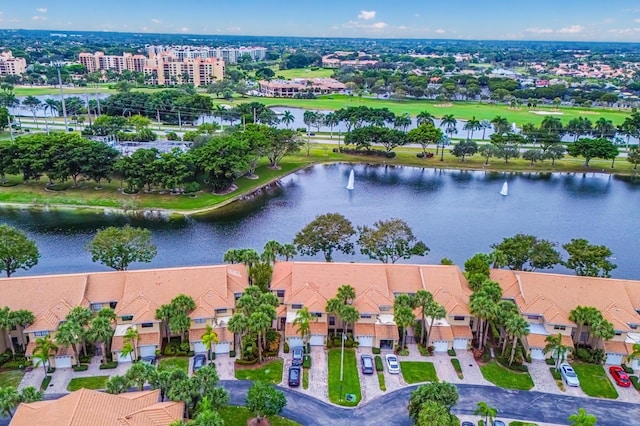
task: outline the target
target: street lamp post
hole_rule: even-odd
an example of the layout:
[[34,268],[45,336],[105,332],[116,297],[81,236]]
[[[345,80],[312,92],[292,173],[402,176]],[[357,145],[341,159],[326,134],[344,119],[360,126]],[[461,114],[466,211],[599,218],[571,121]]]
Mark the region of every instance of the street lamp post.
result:
[[346,337],[343,329],[342,335],[341,356],[341,361],[340,378],[340,382],[344,381],[343,380],[343,376],[344,358],[344,344]]
[[61,61],[57,61],[53,63],[53,65],[57,71],[59,85],[63,115],[64,119],[65,133],[68,133],[68,122],[66,108],[66,103],[64,97],[62,82],[61,73],[61,69],[64,65]]

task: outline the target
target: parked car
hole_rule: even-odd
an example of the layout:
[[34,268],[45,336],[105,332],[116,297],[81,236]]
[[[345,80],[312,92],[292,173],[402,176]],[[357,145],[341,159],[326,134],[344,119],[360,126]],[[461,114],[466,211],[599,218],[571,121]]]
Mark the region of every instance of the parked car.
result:
[[386,362],[388,371],[391,374],[399,374],[400,372],[400,368],[397,357],[393,354],[386,354],[385,357]]
[[374,366],[373,359],[371,355],[369,355],[365,354],[361,356],[361,363],[362,373],[365,374],[373,374],[374,372]]
[[295,367],[291,367],[289,368],[288,377],[288,385],[292,387],[296,387],[300,385],[300,379],[301,371],[300,367],[296,366]]
[[611,374],[618,386],[627,387],[631,386],[631,382],[627,374],[622,367],[618,366],[611,366],[609,369],[610,374]]
[[463,421],[461,424],[461,426],[477,426],[474,423],[466,421]]
[[504,422],[500,420],[493,420],[493,426],[506,426],[505,422]]
[[303,361],[303,348],[301,347],[297,347],[292,349],[292,365],[294,366],[298,366],[302,365]]
[[195,372],[200,369],[205,365],[206,365],[206,354],[197,354],[194,356],[193,365],[193,372]]
[[155,365],[156,363],[156,357],[154,356],[146,356],[141,358],[141,361],[150,365]]
[[572,367],[567,363],[562,363],[559,367],[561,376],[565,382],[569,386],[576,387],[581,386],[577,375]]

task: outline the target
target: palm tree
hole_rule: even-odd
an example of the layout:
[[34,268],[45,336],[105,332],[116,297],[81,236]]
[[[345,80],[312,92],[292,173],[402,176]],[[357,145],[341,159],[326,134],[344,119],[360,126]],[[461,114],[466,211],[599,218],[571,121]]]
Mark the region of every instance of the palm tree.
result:
[[281,119],[281,122],[284,123],[287,128],[289,128],[290,124],[294,122],[295,120],[294,116],[293,115],[290,110],[285,110]]
[[13,413],[12,411],[20,401],[19,399],[19,395],[16,388],[8,386],[6,387],[0,387],[0,413],[3,417],[7,416],[12,419]]
[[[20,326],[20,332],[23,332],[25,328],[26,328],[34,322],[35,318],[34,314],[28,310],[20,309],[22,310],[13,311],[10,313],[11,317],[11,326]],[[13,343],[11,340],[11,346],[13,349]]]
[[405,133],[407,129],[412,123],[411,119],[408,113],[406,113],[395,117],[394,122],[394,124],[393,122],[395,128],[401,128]]
[[297,311],[293,324],[297,326],[297,331],[301,336],[305,345],[307,344],[308,338],[310,334],[310,325],[311,321],[318,318],[312,317],[307,307],[303,307],[303,308]]
[[85,336],[84,337],[85,328],[88,327],[89,321],[92,319],[93,315],[90,309],[86,307],[80,306],[75,306],[69,313],[66,317],[66,320],[76,322],[82,328],[81,339],[83,347],[83,352],[86,357],[87,354]]
[[361,316],[358,311],[354,306],[350,305],[343,305],[338,314],[339,318],[340,317],[344,324],[344,333],[348,333],[350,323],[351,324],[355,324]]
[[608,120],[601,116],[596,122],[594,126],[594,132],[599,134],[600,138],[610,137],[614,134],[616,129],[611,120]]
[[[133,361],[137,360],[137,343],[139,339],[139,334],[137,329],[133,326],[127,328],[124,337],[125,346],[127,346],[127,353],[133,353]],[[123,347],[123,352],[125,352]]]
[[471,312],[478,320],[476,331],[476,336],[478,349],[482,350],[484,346],[484,341],[485,329],[488,329],[488,322],[493,314],[495,303],[487,295],[480,291],[472,293],[469,306]]
[[421,330],[420,343],[424,345],[425,343],[426,317],[426,312],[427,308],[433,300],[433,295],[425,289],[421,289],[416,292],[414,299],[414,306],[420,309],[421,315]]
[[480,122],[481,130],[482,128],[483,132],[482,140],[485,140],[486,132],[486,130],[491,128],[491,122],[488,120],[485,119]]
[[346,284],[339,287],[337,293],[337,298],[344,304],[351,304],[355,298],[355,289],[351,286]]
[[340,120],[338,116],[335,112],[331,112],[326,114],[324,118],[324,124],[329,127],[330,131],[330,136],[332,140],[333,138],[333,128],[337,126],[340,122]]
[[582,327],[591,323],[597,316],[597,311],[595,308],[586,306],[578,306],[569,312],[569,320],[573,322],[577,325],[577,329],[573,337],[574,345],[582,342],[581,341]]
[[80,324],[71,320],[67,320],[59,326],[55,336],[55,341],[62,346],[71,347],[73,351],[76,365],[80,365],[77,345],[82,341],[83,330]]
[[506,330],[509,336],[511,336],[513,342],[510,356],[509,365],[513,363],[514,358],[518,341],[523,337],[529,334],[529,325],[523,317],[519,315],[515,315],[508,320],[505,325]]
[[[227,324],[228,330],[235,334],[240,334],[240,355],[242,359],[243,353],[242,338],[248,329],[248,318],[243,314],[237,311],[229,320]],[[235,337],[234,339],[234,350],[235,348]]]
[[417,120],[417,125],[419,126],[424,123],[429,123],[434,124],[434,122],[435,116],[434,116],[430,113],[426,111],[423,111],[418,114],[416,118]]
[[404,350],[406,341],[407,329],[414,323],[415,319],[413,312],[413,309],[409,306],[402,304],[394,307],[394,321],[398,327],[402,330],[402,338],[400,348],[400,350]]
[[426,314],[429,318],[429,330],[427,334],[427,339],[425,347],[428,347],[430,342],[431,333],[434,322],[437,320],[445,317],[447,313],[445,308],[435,300],[433,300],[427,305]]
[[58,349],[58,347],[54,341],[52,340],[50,334],[36,339],[35,347],[33,352],[33,356],[36,360],[36,367],[42,363],[46,378],[48,375],[49,359],[51,352],[55,353]]
[[57,103],[54,99],[50,98],[46,98],[44,102],[43,108],[45,113],[45,124],[47,131],[48,134],[49,132],[49,128],[46,116],[47,111],[49,111],[51,115],[53,125],[54,121],[53,117],[54,118],[53,114],[55,110],[56,114],[58,112]]
[[563,131],[563,126],[561,121],[558,117],[546,116],[543,120],[540,127],[545,130],[550,134],[554,133],[559,134]]
[[493,420],[497,415],[498,412],[496,408],[490,406],[485,402],[482,401],[477,403],[477,408],[475,409],[473,414],[481,416],[484,420],[484,425],[489,425],[493,424]]
[[615,330],[612,323],[601,317],[593,323],[591,324],[590,329],[595,341],[592,345],[592,347],[597,348],[602,344],[615,336]]
[[454,116],[453,114],[446,114],[448,115],[444,115],[439,126],[444,128],[445,132],[445,133],[449,134],[450,139],[452,137],[451,136],[457,132],[456,125],[457,127],[457,121]]
[[110,377],[106,384],[106,393],[117,395],[126,392],[129,387],[130,387],[130,383],[129,379],[124,376],[115,375]]
[[597,422],[597,416],[587,413],[584,408],[579,408],[577,413],[570,415],[568,419],[570,423],[570,426],[595,426]]
[[13,346],[13,342],[9,333],[11,332],[12,326],[11,312],[10,308],[5,306],[6,307],[0,308],[0,328],[3,332],[3,337],[5,341],[9,341],[11,350],[15,357],[15,350]]
[[219,343],[218,336],[211,326],[211,325],[207,324],[204,333],[201,337],[202,344],[206,345],[208,352],[208,358],[211,359],[212,348],[214,344]]
[[304,112],[303,116],[303,120],[305,124],[307,127],[307,156],[309,156],[310,148],[310,142],[311,126],[316,122],[317,118],[317,114],[313,111],[308,111],[308,110]]
[[503,117],[499,116],[496,116],[489,122],[493,125],[495,133],[499,134],[503,134],[508,132],[509,130],[509,124],[507,119]]
[[169,322],[173,314],[173,306],[170,304],[165,304],[157,308],[155,314],[155,319],[162,321],[164,327],[165,333],[165,337],[168,339],[170,335]]
[[259,362],[262,363],[262,336],[265,331],[271,326],[272,320],[266,312],[260,311],[256,311],[258,312],[253,312],[249,318],[249,322],[248,327],[250,331],[257,333],[258,343]]
[[543,350],[545,354],[550,352],[552,358],[555,358],[555,367],[556,371],[558,370],[560,363],[564,362],[566,354],[570,349],[568,346],[562,344],[562,334],[558,333],[557,335],[550,335],[545,338],[545,341],[547,344]]
[[628,355],[627,360],[627,361],[631,365],[636,358],[640,358],[640,344],[636,343],[634,343],[632,349],[632,353]]
[[35,96],[29,95],[21,103],[25,106],[32,112],[35,124],[38,129],[39,127],[36,114],[38,110],[42,108],[42,102],[37,98]]
[[474,115],[471,120],[470,118],[464,125],[462,129],[467,130],[467,139],[473,140],[473,135],[476,130],[480,130],[482,128],[479,119],[478,121]]
[[91,322],[87,334],[87,338],[94,343],[97,342],[101,343],[102,360],[103,365],[107,363],[107,354],[108,344],[113,337],[114,331],[111,321],[106,316],[96,316]]

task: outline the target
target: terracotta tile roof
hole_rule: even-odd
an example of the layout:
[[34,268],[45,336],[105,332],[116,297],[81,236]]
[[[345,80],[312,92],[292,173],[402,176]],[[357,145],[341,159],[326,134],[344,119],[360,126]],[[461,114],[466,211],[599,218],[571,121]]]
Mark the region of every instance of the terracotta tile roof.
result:
[[[218,339],[219,343],[229,342],[233,342],[233,334],[225,327],[215,327],[212,329],[216,332]],[[198,342],[202,340],[202,337],[205,331],[204,329],[193,329],[193,328],[189,330],[189,342]]]
[[[144,346],[153,345],[159,346],[161,343],[160,332],[153,332],[151,333],[139,333],[139,338],[136,344],[136,347]],[[124,343],[124,336],[114,336],[112,340],[111,350],[114,352],[122,350]]]
[[25,356],[29,357],[33,355],[33,352],[35,348],[36,344],[36,342],[34,341],[30,341],[27,345],[25,349]]
[[399,336],[398,327],[394,325],[375,324],[375,336],[379,339],[389,339],[398,340]]
[[616,353],[620,354],[627,355],[629,354],[626,343],[623,341],[618,341],[610,340],[604,342],[604,346],[605,352],[610,353]]
[[462,338],[471,339],[473,336],[471,328],[469,326],[453,325],[452,324],[451,328],[454,338]]
[[571,310],[578,306],[592,306],[600,310],[605,318],[612,323],[616,330],[625,331],[631,331],[629,324],[640,324],[640,316],[635,310],[640,307],[640,283],[634,281],[574,276],[568,275],[499,270],[491,270],[491,278],[499,283],[503,290],[503,298],[514,300],[523,314],[542,314],[548,323],[552,324],[575,325],[568,318]]
[[113,336],[112,340],[111,349],[114,352],[121,351],[124,345],[124,336]]
[[60,300],[36,316],[34,321],[30,326],[25,329],[25,332],[38,331],[52,331],[56,330],[58,326],[65,318],[67,314],[74,308],[64,300]]
[[430,338],[431,341],[452,341],[454,337],[454,334],[451,326],[434,326],[431,333]]
[[290,322],[286,322],[288,323],[285,323],[285,337],[301,337],[300,333],[296,330],[298,330],[298,326]]
[[313,335],[327,335],[328,330],[326,322],[322,322],[318,321],[316,322],[311,322],[310,325],[310,334]]
[[376,331],[375,324],[373,323],[356,323],[355,326],[354,335],[359,336],[374,336]]
[[123,297],[126,274],[126,272],[115,271],[117,272],[98,273],[88,274],[87,289],[85,294],[85,298],[88,304],[93,303],[120,301]]
[[25,404],[20,404],[10,424],[17,426],[29,426],[33,425],[46,426],[111,426],[115,425],[138,426],[168,426],[174,421],[182,419],[183,403],[165,403],[159,402],[160,394],[159,390],[126,393],[115,395],[86,389],[82,389],[58,399]]
[[458,267],[453,265],[427,265],[419,267],[423,280],[425,289],[433,294],[435,300],[439,303],[444,306],[449,315],[470,315],[468,306],[470,296],[472,292],[464,276]]
[[[526,336],[526,340],[527,344],[530,349],[535,348],[539,349],[543,349],[547,344],[546,339],[549,335],[531,333]],[[574,348],[572,337],[567,335],[562,335],[561,342],[562,344],[571,348]]]

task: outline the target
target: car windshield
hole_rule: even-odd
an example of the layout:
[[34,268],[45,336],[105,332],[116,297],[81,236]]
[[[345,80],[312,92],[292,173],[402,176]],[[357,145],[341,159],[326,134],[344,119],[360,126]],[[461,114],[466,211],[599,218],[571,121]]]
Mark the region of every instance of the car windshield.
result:
[[565,372],[566,376],[571,377],[576,377],[576,375],[574,371],[570,369],[565,369]]
[[389,363],[393,366],[397,366],[397,360],[394,358],[389,358]]
[[290,370],[290,378],[295,379],[297,379],[299,374],[299,370],[297,369],[294,369]]
[[372,366],[372,362],[371,358],[363,358],[363,363],[365,367],[370,367]]

